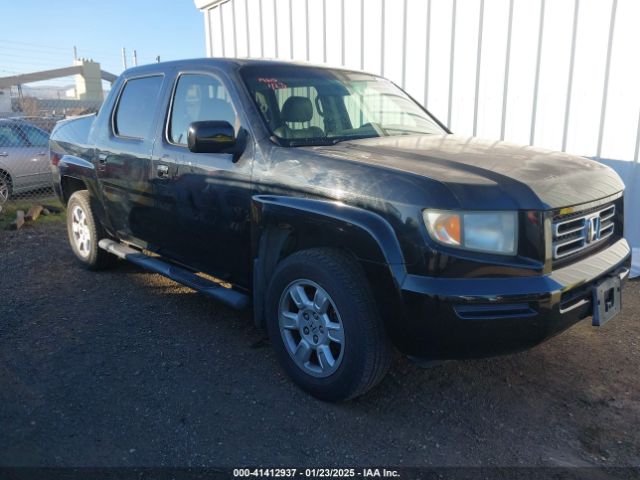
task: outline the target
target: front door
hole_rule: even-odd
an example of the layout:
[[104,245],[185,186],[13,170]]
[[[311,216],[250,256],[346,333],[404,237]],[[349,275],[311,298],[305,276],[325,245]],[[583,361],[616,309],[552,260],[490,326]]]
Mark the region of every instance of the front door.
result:
[[205,120],[224,120],[235,126],[236,132],[241,129],[239,117],[230,94],[220,77],[207,73],[185,73],[179,74],[174,85],[173,96],[162,131],[162,141],[156,142],[152,161],[155,170],[169,171],[166,178],[155,177],[154,195],[158,209],[164,213],[165,231],[160,252],[200,270],[220,277],[229,279],[235,283],[247,285],[250,273],[250,220],[252,148],[249,144],[244,153],[235,160],[231,154],[193,153],[187,148],[187,137],[188,127],[191,122]]

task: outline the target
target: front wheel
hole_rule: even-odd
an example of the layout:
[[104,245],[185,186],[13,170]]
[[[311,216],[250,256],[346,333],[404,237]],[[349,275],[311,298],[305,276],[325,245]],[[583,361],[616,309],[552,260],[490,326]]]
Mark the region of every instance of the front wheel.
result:
[[392,349],[387,338],[366,278],[358,263],[350,256],[338,250],[320,248],[296,252],[281,262],[276,269],[269,286],[266,300],[267,326],[270,338],[280,362],[285,370],[300,387],[321,399],[329,401],[341,401],[361,395],[374,386],[383,378],[389,367],[392,356]]
[[88,190],[81,190],[73,193],[70,198],[67,205],[67,228],[70,245],[77,259],[87,268],[93,270],[97,270],[107,268],[116,263],[117,257],[99,248],[98,243],[100,239],[107,237],[102,226],[95,217],[91,205],[90,196]]

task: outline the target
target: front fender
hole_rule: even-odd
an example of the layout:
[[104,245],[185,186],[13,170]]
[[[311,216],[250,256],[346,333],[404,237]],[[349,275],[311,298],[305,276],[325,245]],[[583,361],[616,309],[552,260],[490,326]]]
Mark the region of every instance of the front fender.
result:
[[364,264],[379,267],[389,272],[389,279],[397,291],[407,275],[403,253],[392,226],[381,216],[370,211],[332,200],[266,195],[257,195],[252,198],[252,253],[254,260],[253,292],[254,296],[254,315],[258,325],[262,324],[262,302],[270,277],[279,261],[292,251],[316,247],[335,247],[349,251]]
[[[389,222],[379,215],[364,209],[347,205],[339,201],[268,195],[257,195],[252,198],[252,219],[254,240],[259,240],[260,234],[266,228],[274,224],[285,225],[302,232],[314,230],[326,230],[319,240],[327,240],[334,245],[336,233],[343,242],[346,240],[350,243],[341,245],[349,250],[362,260],[386,264],[392,267],[399,280],[403,280],[406,273],[404,267],[405,261],[399,242]],[[253,242],[254,254],[259,253],[259,241]]]

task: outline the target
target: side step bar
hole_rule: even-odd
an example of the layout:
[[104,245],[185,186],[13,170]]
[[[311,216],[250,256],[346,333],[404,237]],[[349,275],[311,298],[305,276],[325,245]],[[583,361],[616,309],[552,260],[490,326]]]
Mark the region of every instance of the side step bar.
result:
[[158,273],[168,278],[195,290],[205,294],[235,309],[239,310],[245,308],[248,304],[249,300],[249,296],[232,289],[224,287],[216,283],[196,275],[188,270],[175,265],[170,264],[157,258],[146,255],[140,251],[118,242],[108,239],[103,239],[99,241],[99,247],[121,258],[131,262],[153,272]]

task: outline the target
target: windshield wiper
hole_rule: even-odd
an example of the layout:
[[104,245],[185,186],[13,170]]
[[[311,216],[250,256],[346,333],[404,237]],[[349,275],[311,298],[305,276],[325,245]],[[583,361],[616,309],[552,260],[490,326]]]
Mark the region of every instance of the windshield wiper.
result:
[[354,135],[350,136],[342,137],[337,137],[333,139],[331,144],[333,145],[347,141],[362,139],[372,138],[376,138],[381,137],[378,135]]
[[337,144],[343,142],[353,140],[363,139],[368,138],[376,138],[380,136],[367,134],[368,135],[356,135],[340,137],[326,138],[316,138],[304,139],[290,140],[285,144],[290,147],[320,146],[328,146]]
[[[397,136],[404,135],[431,135],[436,134],[433,132],[429,132],[416,130],[412,130],[404,128],[405,127],[400,128],[386,127],[386,130],[400,133]],[[391,136],[395,136],[397,135],[389,135]]]
[[303,139],[301,140],[291,140],[286,143],[286,146],[291,147],[305,147],[320,146],[324,146],[333,145],[333,142],[329,139]]

